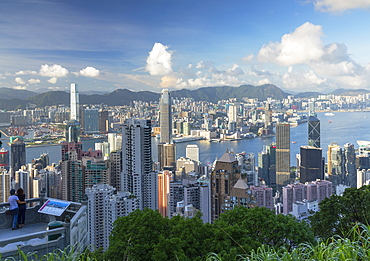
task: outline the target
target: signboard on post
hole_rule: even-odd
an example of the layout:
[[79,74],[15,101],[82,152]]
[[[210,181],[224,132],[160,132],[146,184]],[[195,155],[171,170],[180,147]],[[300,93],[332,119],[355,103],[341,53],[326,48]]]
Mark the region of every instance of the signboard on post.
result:
[[38,211],[40,213],[57,216],[61,216],[71,203],[71,202],[54,199],[48,199]]

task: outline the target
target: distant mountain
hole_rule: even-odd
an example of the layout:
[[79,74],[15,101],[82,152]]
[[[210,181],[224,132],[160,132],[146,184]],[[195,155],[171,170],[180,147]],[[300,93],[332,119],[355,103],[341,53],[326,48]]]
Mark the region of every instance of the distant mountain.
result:
[[[223,86],[219,87],[206,87],[193,90],[184,89],[171,92],[172,97],[179,98],[183,97],[192,98],[197,101],[201,101],[216,102],[223,99],[236,98],[239,102],[244,98],[256,98],[260,100],[265,100],[269,97],[276,99],[282,99],[287,97],[289,93],[286,93],[274,85],[263,85],[258,87],[250,85],[243,85],[238,87]],[[133,101],[138,100],[146,102],[154,101],[158,101],[161,94],[148,91],[143,91],[135,92],[125,89],[118,89],[113,92],[101,95],[97,94],[90,95],[80,94],[80,104],[106,104],[110,106],[128,105]],[[23,93],[19,93],[17,98],[26,96],[31,94],[33,95],[26,98],[16,99],[11,100],[6,98],[0,97],[0,108],[10,110],[16,108],[20,108],[24,109],[28,103],[36,104],[37,107],[42,107],[46,106],[59,105],[63,104],[68,105],[70,101],[69,93],[62,91],[50,91],[39,94],[26,91]],[[12,97],[17,95],[11,91],[20,91],[18,90],[9,89],[9,93],[7,97]],[[4,90],[8,88],[0,88]]]
[[294,95],[294,97],[301,98],[316,98],[320,95],[324,95],[322,93],[316,92],[302,92],[304,93],[299,93]]
[[15,98],[24,100],[37,94],[37,93],[31,91],[25,90],[20,90],[11,88],[1,87],[0,88],[0,99],[5,99],[9,100]]
[[200,101],[216,102],[224,99],[235,98],[240,101],[245,97],[250,98],[256,98],[260,100],[265,100],[269,97],[276,99],[281,99],[286,98],[289,94],[284,92],[279,88],[274,85],[268,84],[267,85],[257,86],[248,85],[244,85],[237,87],[224,86],[220,87],[206,87],[193,90],[181,89],[183,90],[172,91],[170,96],[179,98],[181,97],[192,98],[195,100]]
[[342,89],[338,89],[328,94],[336,95],[353,96],[355,96],[359,94],[365,94],[370,93],[370,90],[362,89],[346,89],[340,88]]

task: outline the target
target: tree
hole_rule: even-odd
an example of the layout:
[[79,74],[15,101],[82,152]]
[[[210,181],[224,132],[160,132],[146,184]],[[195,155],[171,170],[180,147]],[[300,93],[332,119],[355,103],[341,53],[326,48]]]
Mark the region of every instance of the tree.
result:
[[277,215],[272,211],[266,208],[257,207],[249,209],[242,207],[238,207],[224,213],[215,221],[215,225],[223,229],[230,229],[230,226],[234,231],[232,235],[234,241],[251,244],[253,242],[253,247],[264,244],[275,247],[280,247],[284,246],[288,249],[297,246],[301,243],[314,241],[313,234],[308,224],[304,222],[299,222],[297,219],[290,215]]
[[149,209],[142,210],[136,210],[125,217],[121,217],[116,220],[114,224],[114,227],[110,236],[110,244],[106,254],[107,259],[112,260],[150,260],[154,253],[154,246],[160,242],[160,239],[168,237],[170,225],[168,219],[163,218],[159,212]]
[[346,237],[355,223],[361,223],[365,225],[370,225],[370,185],[364,186],[358,189],[354,188],[347,188],[343,194],[343,196],[332,195],[330,198],[326,198],[319,204],[320,210],[310,217],[310,219],[314,233],[319,237],[325,239],[335,235]]

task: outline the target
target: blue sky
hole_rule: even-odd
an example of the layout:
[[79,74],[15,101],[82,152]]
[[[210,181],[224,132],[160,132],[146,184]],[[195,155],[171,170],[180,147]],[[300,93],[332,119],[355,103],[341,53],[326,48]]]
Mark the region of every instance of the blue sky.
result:
[[1,0],[0,5],[0,86],[35,91],[68,90],[70,82],[77,82],[81,91],[112,91],[118,88],[125,88],[136,91],[145,90],[160,92],[161,88],[178,89],[196,89],[201,87],[226,85],[237,86],[244,84],[260,85],[270,83],[290,92],[317,91],[325,93],[338,88],[370,88],[370,29],[370,0],[267,0],[263,1],[249,0],[186,0],[152,0],[148,1],[114,0],[97,1],[45,0]]

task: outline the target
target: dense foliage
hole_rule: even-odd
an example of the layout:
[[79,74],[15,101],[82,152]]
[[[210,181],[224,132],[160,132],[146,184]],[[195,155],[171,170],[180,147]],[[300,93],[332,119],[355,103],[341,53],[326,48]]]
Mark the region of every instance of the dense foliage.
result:
[[236,256],[246,254],[264,244],[277,248],[284,246],[288,249],[304,242],[314,242],[314,237],[307,223],[300,223],[293,216],[276,215],[271,211],[265,208],[256,208],[248,209],[241,206],[225,213],[213,224],[203,224],[202,220],[198,217],[187,219],[180,217],[175,217],[171,219],[163,218],[158,212],[148,209],[143,211],[137,210],[128,216],[117,219],[110,238],[110,245],[105,258],[111,260],[156,260],[204,260],[210,252],[218,253],[225,260],[234,260]]
[[310,218],[313,231],[314,231],[315,235],[323,239],[326,239],[335,235],[338,235],[342,237],[346,237],[353,226],[358,223],[369,225],[370,223],[370,185],[364,186],[358,189],[354,188],[347,188],[342,196],[333,195],[329,198],[324,199],[319,205],[321,209]]

